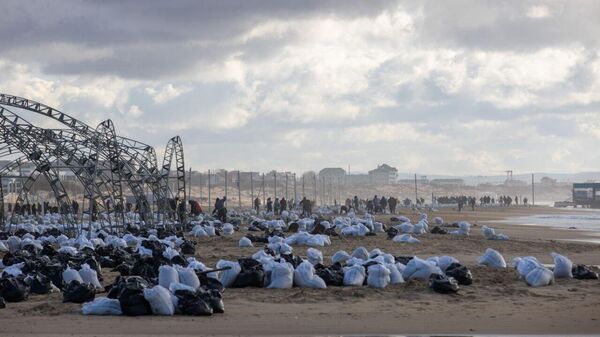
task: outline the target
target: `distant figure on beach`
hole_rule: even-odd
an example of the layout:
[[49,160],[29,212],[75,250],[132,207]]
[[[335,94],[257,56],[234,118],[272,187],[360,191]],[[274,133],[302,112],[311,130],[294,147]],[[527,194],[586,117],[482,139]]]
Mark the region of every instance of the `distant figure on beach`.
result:
[[523,201],[524,206],[527,206],[528,204],[528,199],[529,198],[525,197],[524,196]]
[[388,200],[384,197],[386,196],[382,196],[380,200],[380,211],[383,213],[385,213],[387,209],[388,205]]
[[287,202],[285,198],[283,196],[282,199],[280,201],[280,208],[281,212],[286,211],[287,209]]
[[359,200],[357,196],[355,195],[353,200],[354,204],[354,208],[356,213],[358,213],[359,209]]
[[273,211],[273,203],[270,197],[268,199],[267,197],[266,209],[267,207],[267,212],[270,213]]
[[470,201],[470,206],[471,204],[472,211],[475,211],[476,199],[473,197],[471,197],[469,203]]
[[260,200],[257,196],[254,200],[254,208],[257,214],[259,213],[260,205]]
[[274,214],[277,215],[279,214],[280,209],[280,205],[279,198],[275,198],[274,205],[273,203],[274,210]]
[[514,201],[515,199],[515,205],[518,205],[519,203],[518,195],[517,197],[516,195]]
[[311,202],[305,197],[303,197],[303,198],[300,203],[300,204],[302,207],[302,216],[305,217],[310,217],[312,212],[311,211]]
[[215,203],[215,211],[214,209],[213,214],[214,214],[216,210],[217,216],[217,217],[222,223],[226,223],[227,210],[225,206],[226,201],[227,197],[222,197],[224,198],[220,199],[217,198],[218,202]]
[[461,199],[463,198],[459,199],[458,204],[458,212],[461,212],[463,207],[463,199]]
[[391,215],[396,213],[396,208],[398,200],[394,197],[389,197],[388,202],[389,207]]

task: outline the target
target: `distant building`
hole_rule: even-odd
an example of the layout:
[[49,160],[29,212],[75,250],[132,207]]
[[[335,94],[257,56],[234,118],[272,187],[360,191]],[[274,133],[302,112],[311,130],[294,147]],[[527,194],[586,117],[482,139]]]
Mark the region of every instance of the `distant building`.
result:
[[346,172],[344,169],[340,168],[323,168],[323,169],[319,171],[318,175],[320,176],[318,177],[333,178],[340,178],[346,176]]
[[465,185],[465,183],[463,179],[457,178],[448,178],[446,179],[435,179],[431,180],[431,184],[432,186],[441,187],[460,187]]
[[368,172],[369,177],[371,183],[378,184],[396,184],[398,177],[398,171],[397,169],[386,164],[382,164],[375,169]]

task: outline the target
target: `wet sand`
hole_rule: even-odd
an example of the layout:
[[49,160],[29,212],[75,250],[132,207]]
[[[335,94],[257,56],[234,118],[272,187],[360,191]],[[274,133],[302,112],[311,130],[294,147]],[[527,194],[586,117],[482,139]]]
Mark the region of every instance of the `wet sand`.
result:
[[[126,335],[243,335],[420,334],[595,334],[600,333],[600,281],[560,280],[547,288],[530,288],[511,267],[500,271],[477,265],[476,260],[488,246],[502,252],[508,264],[515,256],[534,255],[544,263],[552,263],[550,252],[555,251],[568,256],[575,263],[600,265],[600,244],[564,241],[586,239],[586,233],[575,230],[563,230],[533,226],[518,226],[493,223],[506,217],[566,211],[547,208],[514,208],[509,209],[481,209],[459,213],[449,210],[429,213],[430,219],[441,215],[446,221],[467,220],[474,224],[469,237],[427,234],[418,236],[420,244],[399,244],[386,239],[385,234],[374,237],[356,238],[332,238],[332,245],[321,249],[327,263],[339,248],[351,252],[355,247],[378,248],[395,255],[417,255],[424,258],[436,255],[453,255],[471,269],[475,280],[472,286],[463,286],[457,295],[442,295],[429,290],[425,282],[413,281],[379,290],[370,288],[331,287],[323,290],[299,289],[276,290],[251,288],[241,289],[227,289],[224,295],[226,313],[209,317],[87,317],[79,314],[81,305],[61,303],[62,295],[32,296],[24,303],[8,303],[6,309],[0,310],[0,336],[65,335],[111,336]],[[220,259],[234,259],[252,254],[261,248],[238,248],[238,240],[246,231],[242,231],[231,237],[217,237],[198,240],[197,257],[212,267]],[[510,236],[511,241],[488,241],[483,238],[479,227],[484,223]],[[294,246],[294,254],[304,256],[308,247]],[[104,271],[105,283],[109,283],[115,275]],[[416,220],[417,213],[405,212],[411,219]],[[389,220],[389,216],[379,216],[380,220]]]

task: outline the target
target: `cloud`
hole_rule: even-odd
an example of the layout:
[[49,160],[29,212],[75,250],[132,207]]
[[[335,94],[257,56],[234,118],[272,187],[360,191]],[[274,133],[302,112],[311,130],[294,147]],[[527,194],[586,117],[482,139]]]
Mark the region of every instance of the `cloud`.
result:
[[158,89],[150,87],[145,89],[146,93],[150,95],[155,103],[160,104],[167,102],[176,98],[181,95],[193,90],[189,87],[182,86],[180,87],[175,87],[170,83],[163,86],[162,88]]
[[535,19],[539,19],[546,18],[551,16],[551,13],[548,7],[542,5],[539,5],[535,6],[531,6],[527,11],[527,16],[530,18]]
[[[508,2],[452,1],[306,1],[301,3],[274,1],[181,1],[175,5],[159,1],[75,1],[8,3],[3,6],[4,19],[0,21],[0,71],[0,90],[38,100],[61,109],[93,126],[110,117],[119,133],[162,148],[173,134],[181,135],[189,152],[185,160],[195,167],[221,167],[261,170],[280,168],[300,171],[350,164],[354,170],[365,171],[384,161],[405,170],[436,173],[465,174],[510,170],[581,170],[599,167],[600,157],[588,155],[600,136],[600,38],[600,5],[597,1]],[[46,117],[27,115],[28,119],[51,125]]]

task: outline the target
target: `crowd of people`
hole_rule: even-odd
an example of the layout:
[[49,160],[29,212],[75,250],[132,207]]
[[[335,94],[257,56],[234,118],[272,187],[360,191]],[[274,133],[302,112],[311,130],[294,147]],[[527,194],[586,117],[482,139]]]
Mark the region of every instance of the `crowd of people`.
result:
[[[519,200],[523,206],[528,206],[528,198],[523,196],[521,200],[518,196],[514,196],[514,200],[512,197],[503,195],[498,197],[497,199],[488,195],[479,197],[479,206],[499,206],[508,207],[512,205],[519,205]],[[458,210],[461,211],[464,207],[469,206],[474,211],[477,204],[477,199],[472,196],[461,196],[441,196],[436,198],[436,201],[440,204],[458,204]]]

